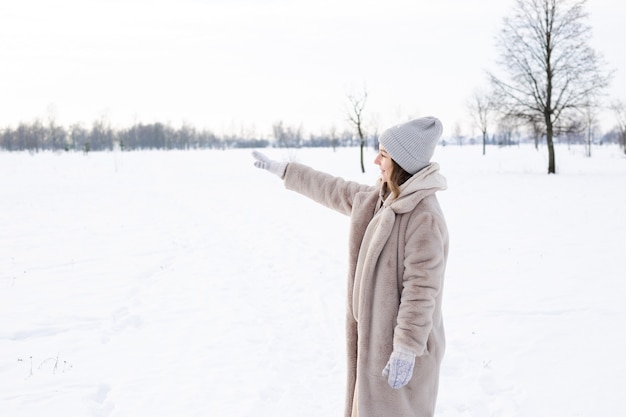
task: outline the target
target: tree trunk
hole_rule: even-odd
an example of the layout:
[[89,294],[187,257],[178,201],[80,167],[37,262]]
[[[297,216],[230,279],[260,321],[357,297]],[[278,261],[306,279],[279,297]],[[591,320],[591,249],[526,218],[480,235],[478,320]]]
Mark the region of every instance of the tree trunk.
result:
[[365,173],[364,158],[364,140],[361,140],[360,147],[360,157],[361,167],[362,173]]
[[551,117],[547,115],[546,120],[546,140],[549,154],[548,167],[548,174],[556,174],[555,165],[555,154],[553,140],[553,127]]
[[587,136],[587,157],[591,157],[592,155],[592,148],[591,150],[593,138],[592,137],[592,131],[591,127],[588,127]]
[[487,132],[485,131],[483,131],[483,157],[486,153],[486,140]]
[[359,122],[357,125],[358,134],[360,139],[360,160],[362,173],[365,173],[364,157],[365,137],[365,136],[361,127],[360,118],[359,116]]

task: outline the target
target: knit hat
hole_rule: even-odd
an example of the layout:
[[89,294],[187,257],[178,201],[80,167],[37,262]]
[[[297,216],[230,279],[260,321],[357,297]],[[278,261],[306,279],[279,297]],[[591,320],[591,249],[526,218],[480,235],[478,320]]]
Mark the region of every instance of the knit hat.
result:
[[442,133],[443,129],[441,122],[437,118],[431,117],[425,117],[412,120],[408,122],[386,129],[379,137],[379,142],[395,162],[412,176],[414,174],[429,164],[437,143]]

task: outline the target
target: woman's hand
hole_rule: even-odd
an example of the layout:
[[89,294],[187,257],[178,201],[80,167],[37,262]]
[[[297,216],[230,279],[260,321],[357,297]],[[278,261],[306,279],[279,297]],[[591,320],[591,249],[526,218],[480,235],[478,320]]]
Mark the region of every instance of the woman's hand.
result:
[[415,361],[415,354],[407,350],[399,348],[393,351],[388,362],[383,370],[382,375],[388,379],[388,383],[393,389],[398,389],[408,384],[412,377]]
[[286,170],[287,164],[286,162],[280,162],[272,160],[263,154],[257,151],[253,151],[252,154],[255,159],[254,165],[258,168],[264,169],[276,175],[283,180]]

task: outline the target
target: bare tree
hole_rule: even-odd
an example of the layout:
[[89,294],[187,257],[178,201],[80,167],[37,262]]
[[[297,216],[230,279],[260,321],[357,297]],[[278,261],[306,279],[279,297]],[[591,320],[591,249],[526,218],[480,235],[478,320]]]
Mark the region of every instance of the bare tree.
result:
[[336,149],[339,141],[337,135],[337,128],[334,124],[329,128],[328,135],[328,136],[330,140],[333,151],[336,152]]
[[621,145],[623,146],[624,153],[626,154],[626,104],[618,99],[609,106],[613,111],[615,115],[617,122],[617,128],[619,133]]
[[499,143],[500,146],[513,146],[513,136],[517,133],[518,127],[513,118],[507,117],[501,117],[498,121]]
[[468,109],[476,127],[479,129],[482,134],[482,154],[485,155],[486,153],[487,133],[493,111],[494,110],[493,103],[490,96],[486,93],[481,91],[477,91],[473,94],[472,98],[468,104]]
[[53,104],[50,104],[47,109],[48,111],[48,136],[46,141],[48,146],[50,146],[53,151],[56,151],[60,140],[63,140],[59,136],[59,130],[56,124],[56,117],[57,113],[56,108]]
[[273,130],[273,134],[279,147],[292,148],[299,148],[302,144],[303,130],[302,126],[295,128],[289,126],[285,128],[282,121],[278,121],[277,123],[273,124],[272,128]]
[[581,108],[596,105],[600,95],[609,83],[612,73],[603,71],[603,61],[588,44],[591,34],[591,28],[586,22],[588,15],[584,7],[587,0],[516,0],[512,16],[504,19],[503,27],[496,40],[500,56],[498,63],[508,74],[508,82],[490,72],[489,76],[497,96],[499,109],[507,116],[522,120],[529,125],[540,123],[544,126],[549,154],[548,163],[548,174],[556,173],[553,138],[563,131]]
[[348,94],[348,99],[350,104],[350,108],[348,112],[348,120],[352,123],[356,130],[360,141],[360,161],[362,173],[365,173],[364,156],[364,149],[366,141],[363,118],[363,113],[367,99],[367,91],[364,87],[362,94],[358,96],[353,94]]
[[70,126],[70,130],[69,135],[71,149],[76,150],[81,149],[85,150],[85,144],[89,142],[89,132],[84,127],[77,123],[75,123]]
[[584,124],[585,136],[585,149],[587,158],[592,156],[592,145],[596,130],[598,122],[597,113],[599,108],[595,106],[589,106],[582,109],[582,119]]
[[545,134],[545,130],[543,125],[540,121],[536,120],[533,120],[530,124],[530,130],[533,136],[535,149],[538,150],[539,148],[539,141]]
[[287,134],[283,125],[283,121],[278,121],[272,125],[273,134],[276,141],[279,147],[287,147],[289,146]]
[[459,146],[463,146],[464,136],[462,130],[462,128],[459,122],[456,122],[454,126],[453,134],[456,139]]

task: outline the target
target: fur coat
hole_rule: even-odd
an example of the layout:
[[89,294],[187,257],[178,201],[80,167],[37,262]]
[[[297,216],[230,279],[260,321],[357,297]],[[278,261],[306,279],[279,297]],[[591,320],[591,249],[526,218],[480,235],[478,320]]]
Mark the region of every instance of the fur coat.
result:
[[[448,234],[444,216],[435,195],[436,191],[446,189],[446,179],[439,174],[439,167],[435,162],[417,173],[402,185],[399,198],[394,199],[392,195],[384,200],[380,179],[375,186],[365,185],[329,175],[297,163],[289,163],[284,178],[286,188],[302,194],[334,210],[350,216],[349,255],[346,319],[347,343],[347,383],[345,409],[345,417],[351,417],[354,405],[358,411],[358,417],[428,417],[434,415],[440,367],[445,348],[445,340],[441,309],[444,272],[448,254]],[[381,374],[395,346],[415,352],[416,359],[413,376],[408,385],[399,389],[392,389]]]

